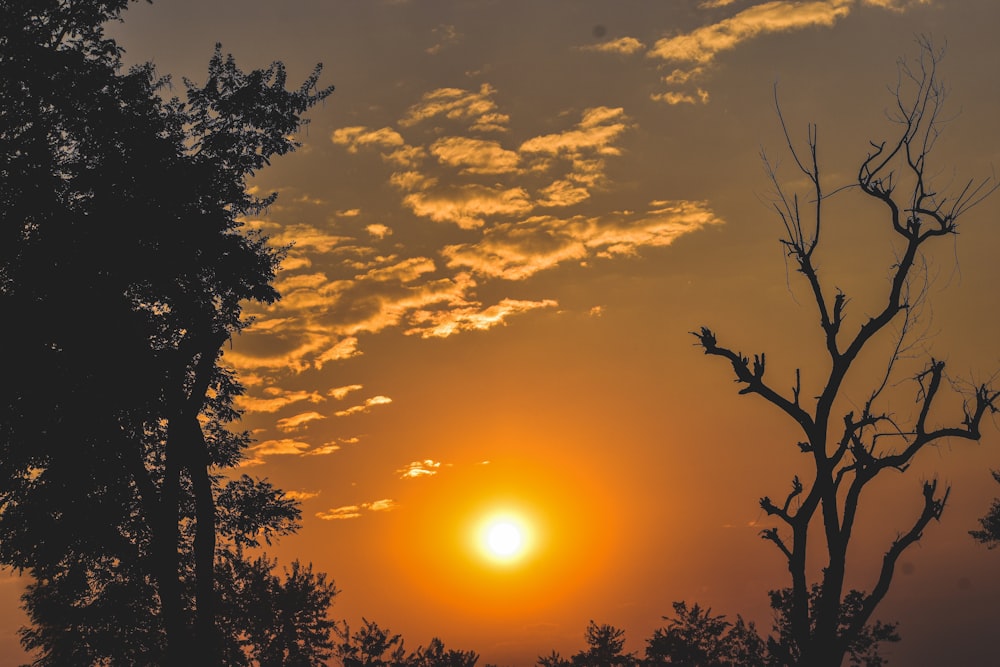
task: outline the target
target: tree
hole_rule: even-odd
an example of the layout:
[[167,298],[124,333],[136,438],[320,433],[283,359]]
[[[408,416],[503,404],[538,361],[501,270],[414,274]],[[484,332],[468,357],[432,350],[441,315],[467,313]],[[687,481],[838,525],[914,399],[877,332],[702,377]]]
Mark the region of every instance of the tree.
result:
[[474,651],[465,651],[450,649],[446,649],[442,641],[436,637],[431,640],[426,649],[421,647],[407,658],[406,663],[407,667],[475,667],[479,657]]
[[283,579],[275,575],[276,563],[262,555],[250,561],[238,552],[220,560],[217,572],[220,580],[221,606],[220,623],[226,643],[223,665],[298,666],[319,666],[332,656],[333,643],[330,635],[335,623],[327,617],[328,610],[337,591],[333,583],[327,583],[325,575],[295,561],[285,570]]
[[[975,540],[980,543],[986,545],[988,549],[993,549],[1000,545],[1000,499],[995,499],[986,515],[979,519],[981,529],[970,531],[970,533]],[[993,471],[993,477],[1000,484],[1000,471]]]
[[405,652],[401,635],[393,634],[387,629],[380,628],[377,623],[362,619],[363,625],[360,630],[352,634],[349,625],[346,621],[333,629],[339,641],[335,646],[335,655],[341,662],[344,667],[387,667],[403,664]]
[[702,609],[696,604],[689,609],[685,602],[674,602],[675,617],[663,617],[668,622],[666,627],[655,630],[653,635],[647,642],[645,666],[654,667],[665,665],[697,665],[701,667],[763,667],[769,664],[766,643],[761,639],[752,623],[748,624],[739,616],[735,624],[726,620],[724,615],[712,616],[710,609]]
[[587,649],[574,655],[571,660],[571,665],[586,667],[631,667],[637,663],[635,656],[631,653],[624,653],[624,631],[607,624],[598,625],[591,620],[586,630]]
[[[957,233],[957,221],[997,187],[993,180],[970,181],[952,193],[939,192],[932,182],[931,153],[940,132],[945,91],[938,77],[938,65],[944,53],[922,37],[917,61],[900,61],[893,117],[899,130],[894,139],[871,144],[871,150],[861,162],[853,188],[879,206],[898,243],[898,254],[887,262],[891,280],[876,313],[852,328],[849,324],[847,295],[839,290],[831,292],[817,265],[817,251],[826,225],[824,202],[843,188],[828,194],[819,172],[817,129],[810,124],[805,151],[794,145],[778,106],[778,113],[793,162],[811,186],[808,203],[788,193],[765,157],[765,163],[777,192],[774,205],[786,233],[781,242],[796,271],[805,280],[817,311],[829,370],[815,391],[805,391],[798,370],[790,394],[780,392],[765,376],[766,358],[762,352],[752,358],[720,343],[712,329],[704,327],[694,334],[705,354],[728,360],[743,394],[758,395],[790,419],[803,436],[793,449],[809,456],[809,476],[796,478],[783,502],[762,497],[760,507],[779,524],[762,532],[762,537],[775,545],[787,563],[792,583],[782,599],[789,664],[817,667],[840,665],[861,636],[887,626],[869,626],[874,612],[888,591],[900,554],[920,539],[929,523],[940,518],[950,493],[933,479],[922,482],[922,510],[886,549],[877,578],[869,592],[847,591],[847,551],[860,507],[862,492],[888,471],[904,471],[922,449],[945,438],[977,441],[983,416],[996,411],[998,394],[989,384],[972,385],[965,394],[962,410],[952,425],[938,425],[942,386],[947,384],[944,361],[932,358],[915,376],[916,412],[908,421],[883,409],[884,395],[913,333],[912,325],[927,292],[917,284],[925,247]],[[845,408],[842,391],[863,350],[874,355],[872,342],[890,335],[893,324],[898,331],[882,376],[858,409]],[[812,528],[818,531],[824,565],[820,581],[810,585],[806,554]]]
[[[148,64],[123,71],[120,47],[102,33],[105,22],[120,19],[128,0],[12,0],[0,6],[0,225],[0,304],[16,324],[3,327],[0,342],[22,359],[0,391],[0,563],[32,573],[36,582],[26,601],[33,618],[43,625],[63,614],[111,609],[117,595],[137,606],[131,621],[139,634],[162,633],[163,662],[216,661],[222,643],[217,626],[217,500],[229,487],[213,472],[236,465],[250,438],[227,428],[238,416],[232,401],[242,390],[233,373],[218,364],[223,345],[246,325],[241,308],[246,301],[270,302],[279,297],[271,285],[282,251],[242,228],[241,217],[274,201],[249,195],[245,181],[273,158],[297,147],[292,134],[304,123],[303,114],[333,91],[318,88],[319,65],[298,89],[286,90],[286,69],[279,63],[245,74],[217,47],[204,86],[185,81],[185,100],[162,98],[168,82]],[[272,506],[249,523],[269,522],[282,512]],[[26,632],[29,643],[52,635]]]

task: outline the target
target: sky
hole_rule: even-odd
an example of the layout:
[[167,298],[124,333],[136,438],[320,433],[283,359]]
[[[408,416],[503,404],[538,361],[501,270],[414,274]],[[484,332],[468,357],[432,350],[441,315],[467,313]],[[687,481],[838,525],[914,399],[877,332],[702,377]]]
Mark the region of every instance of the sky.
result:
[[[726,363],[702,354],[690,332],[708,324],[731,348],[768,354],[772,381],[790,388],[800,367],[805,389],[816,388],[825,365],[815,306],[783,254],[763,152],[791,191],[804,186],[785,148],[775,97],[794,141],[804,146],[809,122],[817,124],[820,164],[828,193],[851,184],[872,140],[890,138],[898,57],[917,56],[917,34],[948,48],[940,71],[951,92],[931,172],[943,190],[992,174],[1000,159],[999,5],[992,0],[293,0],[174,0],[133,6],[114,30],[130,62],[153,61],[161,73],[201,81],[216,41],[246,70],[282,60],[293,85],[322,61],[322,83],[337,86],[297,137],[303,147],[260,173],[251,184],[259,193],[279,192],[277,203],[245,223],[290,248],[275,284],[284,297],[274,307],[249,309],[258,319],[224,354],[246,385],[243,425],[257,438],[240,473],[266,477],[302,502],[303,528],[268,551],[285,563],[298,558],[329,574],[340,590],[332,614],[356,627],[364,617],[403,635],[410,651],[437,636],[450,648],[478,651],[482,664],[529,665],[555,649],[567,656],[581,649],[588,620],[625,628],[629,650],[638,652],[677,599],[771,627],[766,592],[789,583],[780,553],[758,535],[769,523],[757,499],[786,493],[794,474],[809,471],[790,425],[762,399],[739,395]],[[967,534],[1000,491],[989,471],[1000,466],[1000,437],[992,422],[980,443],[949,442],[924,452],[908,472],[887,478],[867,499],[849,559],[851,586],[870,589],[881,554],[919,511],[921,481],[935,477],[953,488],[945,514],[905,556],[878,617],[899,622],[903,641],[885,652],[895,665],[989,665],[1000,602],[1000,555],[975,544]],[[996,331],[1000,197],[995,195],[962,218],[959,235],[929,253],[930,299],[914,370],[930,355],[947,360],[950,375],[982,381],[1000,369]],[[895,256],[883,215],[855,189],[832,196],[819,257],[822,277],[851,296],[847,324],[857,326],[876,306]],[[525,550],[512,560],[485,554],[482,531],[498,515],[520,524]],[[893,413],[912,415],[915,386],[901,373],[887,394]],[[871,353],[845,395],[845,409],[863,399],[879,354]],[[15,629],[24,620],[11,611],[0,620],[0,647],[17,663]],[[9,578],[0,588],[12,611],[21,581]]]

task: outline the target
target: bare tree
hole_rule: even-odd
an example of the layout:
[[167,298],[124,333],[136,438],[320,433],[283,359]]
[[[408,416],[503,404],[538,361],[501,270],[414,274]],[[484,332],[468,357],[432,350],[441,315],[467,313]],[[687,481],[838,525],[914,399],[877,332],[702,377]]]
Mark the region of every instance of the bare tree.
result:
[[[957,233],[957,221],[998,187],[994,179],[971,180],[949,193],[934,190],[928,161],[944,120],[941,115],[945,92],[937,71],[944,51],[921,37],[916,60],[901,59],[892,118],[899,126],[894,140],[873,143],[849,191],[860,191],[879,204],[898,242],[898,254],[889,261],[889,283],[873,315],[854,327],[848,324],[846,293],[830,290],[818,271],[816,253],[825,227],[824,204],[828,198],[820,177],[816,125],[809,125],[805,151],[795,146],[778,105],[778,115],[793,163],[811,184],[808,198],[787,193],[767,157],[764,162],[776,190],[774,207],[784,226],[783,244],[792,266],[805,280],[818,314],[830,370],[813,400],[803,394],[801,373],[797,368],[790,394],[777,390],[765,376],[765,354],[749,357],[720,343],[709,327],[693,333],[706,354],[729,360],[742,394],[756,394],[792,419],[803,436],[793,449],[810,455],[809,474],[793,479],[791,492],[779,503],[763,496],[759,506],[779,523],[761,534],[783,554],[791,576],[786,612],[788,664],[818,667],[840,665],[860,637],[871,630],[871,616],[888,591],[899,556],[919,539],[930,522],[941,517],[950,492],[933,479],[922,482],[922,509],[887,547],[875,583],[868,592],[846,590],[846,558],[863,491],[886,471],[905,471],[921,449],[944,439],[979,441],[982,417],[997,410],[999,393],[989,383],[964,386],[948,382],[943,361],[931,358],[915,376],[916,409],[909,419],[881,410],[886,388],[913,335],[915,313],[926,296],[926,274],[922,271],[924,247]],[[892,341],[886,367],[862,407],[844,408],[844,384],[860,355],[877,339]],[[943,385],[961,394],[963,407],[949,425],[937,425]],[[821,577],[810,583],[807,569],[807,545],[825,547]]]

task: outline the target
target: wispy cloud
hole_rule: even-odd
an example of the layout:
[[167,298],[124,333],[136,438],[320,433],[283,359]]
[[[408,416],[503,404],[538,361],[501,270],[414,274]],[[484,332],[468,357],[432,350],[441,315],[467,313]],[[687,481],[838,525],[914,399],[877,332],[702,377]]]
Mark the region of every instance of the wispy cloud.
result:
[[[502,326],[518,315],[557,307],[557,299],[546,296],[481,299],[491,280],[523,280],[569,262],[585,263],[596,257],[622,257],[669,243],[678,236],[717,221],[705,204],[679,201],[662,211],[652,209],[642,213],[582,209],[612,185],[607,172],[610,161],[624,158],[623,139],[636,125],[621,107],[599,106],[566,110],[544,134],[507,133],[510,118],[502,111],[497,90],[485,82],[476,89],[440,88],[428,92],[407,109],[396,126],[370,127],[354,125],[332,131],[330,140],[349,156],[372,152],[382,154],[386,181],[401,223],[392,225],[402,236],[403,224],[440,223],[439,240],[416,249],[397,240],[388,225],[367,219],[369,207],[343,207],[332,213],[326,225],[282,225],[264,218],[247,222],[283,245],[292,245],[276,284],[283,296],[275,305],[252,309],[257,322],[241,334],[240,344],[226,353],[227,362],[261,379],[255,387],[267,386],[269,378],[323,368],[362,355],[362,337],[397,327],[406,335],[434,338]],[[278,411],[297,397],[254,392],[245,400],[248,407]],[[373,407],[365,403],[338,411],[339,417],[358,413]],[[309,422],[282,422],[289,429]]]
[[349,393],[363,389],[363,385],[359,384],[352,384],[338,387],[328,390],[327,394],[332,397],[338,400],[344,399]]
[[747,41],[769,34],[794,31],[817,27],[830,28],[860,7],[877,7],[888,11],[902,12],[913,7],[932,4],[933,0],[777,0],[749,3],[744,0],[702,0],[697,7],[704,10],[712,10],[712,18],[721,13],[729,15],[689,31],[663,36],[647,49],[641,41],[632,37],[624,37],[577,48],[581,51],[611,54],[628,55],[644,52],[647,57],[675,67],[662,80],[668,90],[650,94],[652,99],[670,104],[705,104],[711,97],[705,86],[695,86],[694,81],[706,78],[718,55],[734,50]]
[[435,311],[427,310],[415,313],[412,319],[416,325],[404,332],[409,335],[418,335],[423,338],[441,338],[450,336],[461,331],[484,331],[505,323],[513,315],[528,312],[535,309],[556,307],[558,303],[554,300],[548,299],[538,301],[526,300],[504,299],[498,303],[485,308],[469,307]]
[[392,399],[386,396],[379,395],[367,399],[361,404],[336,412],[334,416],[341,417],[348,416],[360,413],[368,412],[373,406],[386,405],[392,403]]
[[730,17],[713,24],[700,27],[691,32],[663,38],[657,41],[648,53],[649,56],[670,62],[686,62],[704,66],[712,62],[719,53],[732,50],[743,42],[766,33],[782,32],[818,26],[828,27],[850,14],[854,0],[817,0],[806,2],[783,0],[774,0],[749,7]]
[[249,452],[255,457],[259,457],[277,455],[295,455],[300,454],[311,447],[308,443],[289,438],[269,440],[250,447]]
[[314,491],[286,490],[283,494],[285,498],[298,501],[303,501],[312,499],[320,495],[320,491]]
[[399,505],[392,499],[387,498],[356,505],[348,505],[330,509],[326,511],[315,513],[318,518],[324,520],[341,520],[360,518],[364,512],[382,512],[394,510]]
[[488,84],[483,84],[477,92],[456,88],[442,88],[426,93],[419,102],[409,109],[400,121],[401,127],[409,127],[425,121],[442,117],[452,120],[470,122],[473,130],[481,132],[499,132],[506,131],[510,116],[500,113],[493,97],[495,89]]
[[436,40],[434,44],[426,49],[427,54],[437,55],[447,47],[458,43],[462,40],[462,36],[454,25],[448,24],[442,24],[432,30],[432,32]]
[[448,245],[442,251],[450,266],[465,268],[488,277],[519,280],[569,261],[583,261],[590,257],[605,257],[634,255],[643,247],[666,247],[680,236],[722,222],[706,202],[682,201],[651,201],[647,213],[620,212],[598,217],[577,216],[570,218],[538,216],[515,223],[494,226],[476,243]]
[[397,131],[389,127],[373,130],[364,126],[353,126],[336,129],[330,137],[334,144],[344,145],[350,153],[357,153],[359,148],[373,146],[380,148],[393,148],[405,145],[405,140]]
[[517,152],[505,149],[497,141],[480,139],[471,137],[452,136],[440,139],[430,146],[430,153],[443,164],[460,169],[460,173],[475,174],[494,174],[517,173],[520,159]]
[[276,424],[277,428],[284,432],[298,431],[308,424],[315,421],[326,419],[326,417],[318,412],[314,411],[302,413],[290,417],[279,419]]
[[396,471],[400,476],[401,479],[413,479],[437,475],[442,464],[431,459],[426,459],[422,461],[415,461],[411,462],[402,468]]
[[289,405],[303,401],[318,403],[323,401],[324,397],[317,392],[307,391],[286,391],[276,387],[270,386],[263,389],[264,397],[254,397],[243,395],[236,397],[236,407],[248,413],[274,413]]
[[341,445],[334,442],[330,442],[311,449],[303,453],[304,456],[322,456],[331,454],[341,449]]
[[635,38],[627,36],[595,44],[577,48],[584,51],[591,51],[605,53],[611,53],[623,55],[630,55],[641,52],[646,50],[646,46],[639,40]]

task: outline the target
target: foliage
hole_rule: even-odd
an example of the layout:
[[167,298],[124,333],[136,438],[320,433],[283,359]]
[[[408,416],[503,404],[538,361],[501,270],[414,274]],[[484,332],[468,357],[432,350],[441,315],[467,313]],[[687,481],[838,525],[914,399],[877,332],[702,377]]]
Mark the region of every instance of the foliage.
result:
[[768,664],[767,646],[757,633],[753,623],[747,624],[739,615],[735,624],[727,621],[724,615],[712,616],[710,609],[702,609],[697,603],[689,609],[685,602],[673,602],[675,617],[663,617],[667,622],[666,627],[655,630],[653,635],[647,642],[645,665],[653,666],[666,665],[698,665],[702,667],[762,667]]
[[[792,589],[786,588],[779,590],[772,590],[769,594],[772,608],[775,612],[774,635],[768,638],[767,644],[772,664],[801,664],[801,648],[793,633],[791,620],[792,602]],[[851,633],[851,640],[847,648],[849,664],[867,667],[880,667],[888,661],[878,653],[882,642],[893,643],[901,640],[897,632],[898,624],[876,621],[864,624],[858,631]],[[839,615],[839,632],[846,636],[851,630],[859,614],[863,613],[866,595],[861,591],[851,590],[844,596]],[[822,589],[820,584],[814,584],[810,591],[811,622],[816,623],[815,609],[821,598]]]
[[433,638],[426,648],[420,647],[408,655],[405,650],[403,638],[398,634],[392,634],[389,630],[379,627],[377,623],[363,619],[363,626],[352,634],[349,625],[346,621],[336,626],[334,630],[338,640],[334,648],[334,654],[344,667],[475,667],[479,657],[475,652],[447,649],[439,638]]
[[[236,465],[250,438],[228,428],[238,414],[232,401],[243,390],[232,372],[218,364],[223,344],[243,328],[242,305],[247,301],[269,302],[279,297],[271,284],[282,252],[242,226],[241,216],[271,202],[248,194],[246,180],[275,156],[292,151],[303,114],[333,90],[317,88],[319,67],[296,90],[286,90],[286,72],[279,63],[245,74],[217,46],[204,86],[185,81],[186,100],[162,97],[169,83],[148,64],[124,70],[119,46],[103,34],[104,23],[121,18],[127,0],[13,0],[0,4],[0,218],[0,305],[15,323],[1,332],[3,348],[16,351],[22,363],[10,369],[0,393],[0,562],[35,576],[24,602],[34,626],[23,631],[24,645],[41,650],[40,664],[80,664],[105,660],[134,664],[181,663],[194,651],[219,652],[217,569],[234,547],[251,546],[296,528],[299,511],[266,482],[244,478],[227,482],[213,471]],[[284,586],[307,587],[318,600],[333,589],[295,566]],[[243,574],[261,578],[260,563]]]
[[[1000,545],[1000,499],[995,499],[986,515],[979,519],[981,529],[969,531],[973,538],[978,542],[986,545],[988,549],[993,549]],[[1000,484],[1000,471],[993,471],[993,477]]]
[[217,573],[221,593],[220,620],[225,641],[224,665],[284,665],[319,666],[332,656],[333,644],[330,634],[335,623],[327,617],[328,610],[337,591],[332,582],[327,583],[325,574],[313,572],[311,565],[303,566],[295,560],[285,569],[283,579],[275,575],[276,563],[261,555],[251,561],[238,552],[219,559]]

